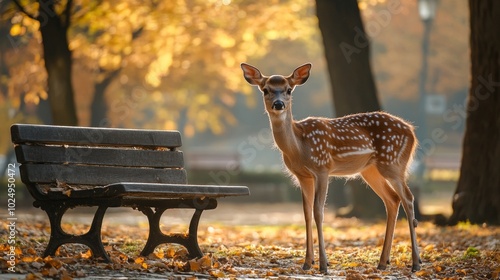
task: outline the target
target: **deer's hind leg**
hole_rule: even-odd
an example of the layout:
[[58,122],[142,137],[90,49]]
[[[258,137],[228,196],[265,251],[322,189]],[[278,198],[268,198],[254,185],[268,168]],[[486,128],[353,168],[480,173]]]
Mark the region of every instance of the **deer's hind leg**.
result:
[[389,263],[391,247],[393,240],[394,231],[399,209],[400,201],[401,201],[398,195],[388,183],[386,179],[382,176],[376,167],[373,165],[361,172],[362,178],[383,201],[386,209],[387,218],[386,225],[386,229],[383,247],[379,263],[377,269],[385,269],[388,263]]
[[389,179],[389,181],[396,191],[401,198],[403,208],[406,214],[408,220],[412,247],[412,271],[416,271],[420,270],[420,266],[421,260],[420,260],[415,228],[418,224],[418,222],[415,218],[414,209],[414,199],[412,194],[409,188],[403,180],[399,179]]
[[385,177],[399,197],[407,218],[408,219],[410,235],[412,247],[412,271],[418,271],[420,267],[421,260],[420,260],[415,228],[416,228],[419,222],[415,219],[414,206],[414,197],[410,189],[406,183],[406,178],[405,169],[399,168],[395,166],[385,168],[381,169],[381,175]]

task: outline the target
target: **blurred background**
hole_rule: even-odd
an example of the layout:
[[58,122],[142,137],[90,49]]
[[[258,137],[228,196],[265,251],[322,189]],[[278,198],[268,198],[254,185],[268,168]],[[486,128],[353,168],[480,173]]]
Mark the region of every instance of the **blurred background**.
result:
[[[294,92],[294,118],[300,119],[310,116],[334,117],[357,112],[383,109],[415,124],[421,145],[412,168],[410,185],[418,195],[420,208],[424,214],[451,214],[451,200],[459,176],[466,101],[469,83],[469,22],[467,1],[367,0],[337,2],[302,0],[263,1],[259,0],[97,1],[0,1],[0,165],[4,175],[7,163],[15,162],[8,128],[14,123],[31,123],[180,130],[183,136],[183,146],[190,183],[244,185],[250,186],[252,195],[237,202],[301,202],[300,192],[284,174],[279,152],[275,149],[260,93],[244,81],[239,64],[245,62],[256,66],[265,74],[289,74],[300,64],[312,62],[312,77]],[[377,205],[366,204],[367,187],[354,181],[335,179],[331,184],[328,207],[342,215],[372,218],[386,216],[382,203],[376,198]]]

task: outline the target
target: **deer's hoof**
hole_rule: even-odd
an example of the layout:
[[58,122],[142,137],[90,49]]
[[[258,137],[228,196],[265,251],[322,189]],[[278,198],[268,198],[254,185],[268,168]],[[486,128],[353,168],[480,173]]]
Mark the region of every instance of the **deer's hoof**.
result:
[[302,267],[303,270],[307,270],[311,269],[311,264],[304,263],[304,265]]
[[420,264],[413,264],[412,267],[412,272],[414,272],[419,271],[421,267],[420,268]]
[[380,263],[377,267],[378,270],[385,270],[387,266],[387,264],[384,264]]

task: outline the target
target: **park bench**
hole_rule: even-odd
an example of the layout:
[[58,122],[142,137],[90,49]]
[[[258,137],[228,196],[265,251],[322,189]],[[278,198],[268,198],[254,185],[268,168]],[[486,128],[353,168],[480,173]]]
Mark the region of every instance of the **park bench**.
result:
[[[249,195],[249,189],[243,186],[187,185],[187,178],[181,146],[181,134],[177,131],[144,130],[15,124],[11,128],[11,134],[20,168],[21,179],[34,199],[33,205],[47,212],[51,228],[51,236],[43,256],[54,255],[61,245],[69,243],[79,243],[88,246],[94,257],[111,262],[102,242],[101,231],[102,221],[108,207],[129,207],[139,210],[147,216],[149,223],[149,235],[146,243],[140,254],[144,256],[150,255],[159,244],[174,243],[183,245],[187,250],[191,258],[204,256],[198,245],[197,234],[198,226],[202,211],[217,208],[217,199],[221,197]],[[97,207],[89,231],[82,235],[67,234],[61,227],[61,220],[66,210],[80,206]],[[195,209],[187,233],[163,233],[160,227],[160,219],[165,211],[173,208],[182,208]]]

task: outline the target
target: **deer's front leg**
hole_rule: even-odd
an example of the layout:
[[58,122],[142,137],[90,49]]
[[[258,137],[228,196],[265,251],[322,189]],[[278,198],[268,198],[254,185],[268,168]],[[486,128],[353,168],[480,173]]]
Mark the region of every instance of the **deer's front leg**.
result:
[[304,215],[306,226],[306,254],[305,261],[303,267],[304,271],[310,269],[312,265],[314,256],[313,245],[312,228],[314,199],[315,195],[314,180],[313,178],[304,178],[299,180],[301,187],[303,203],[303,207]]
[[320,271],[323,273],[327,273],[327,267],[328,265],[326,253],[324,241],[322,224],[324,217],[324,208],[326,200],[328,187],[328,174],[320,174],[316,179],[316,187],[314,205],[314,217],[317,229],[318,238],[319,246],[319,255]]

